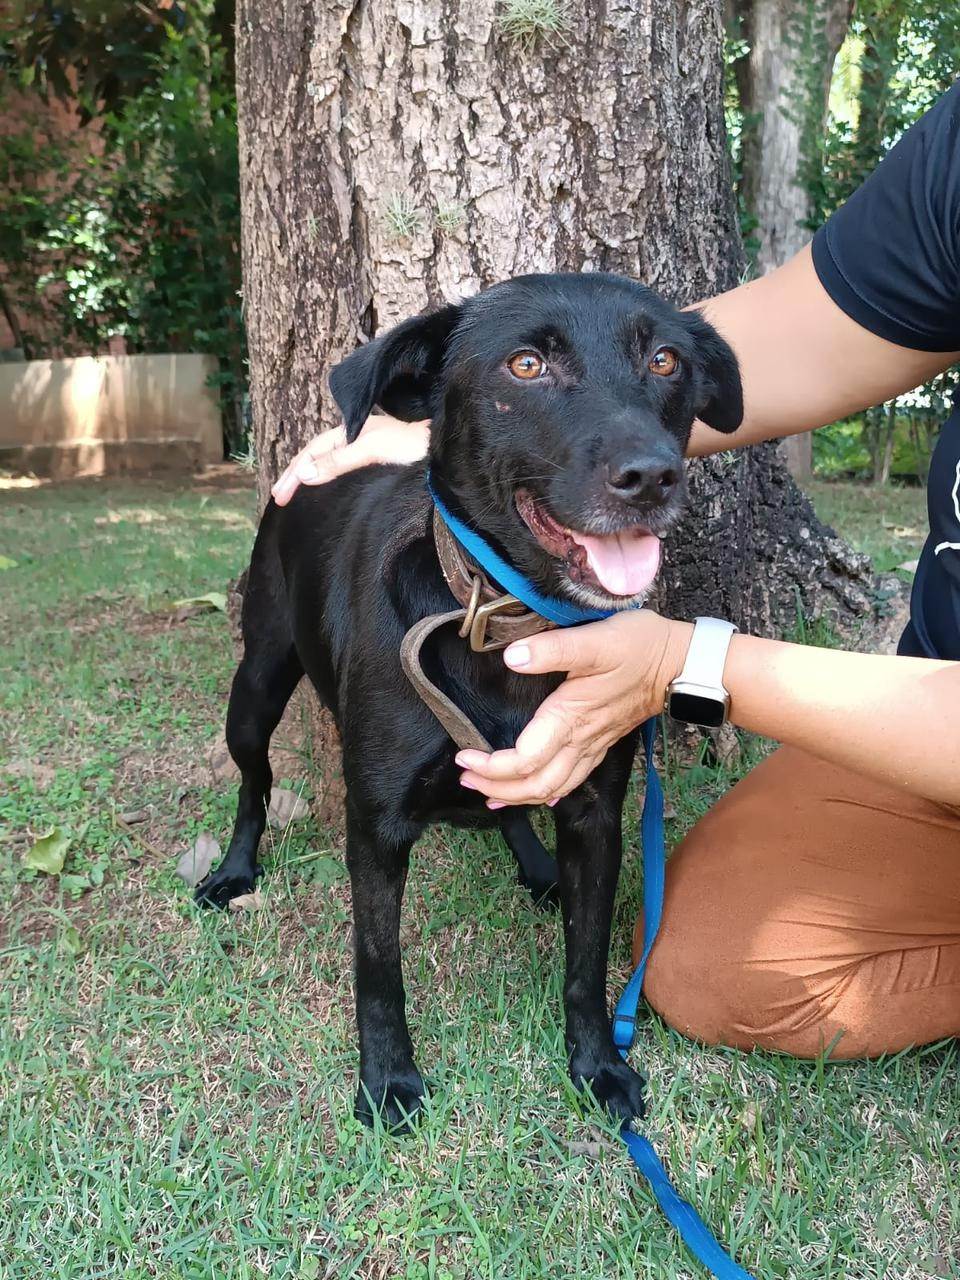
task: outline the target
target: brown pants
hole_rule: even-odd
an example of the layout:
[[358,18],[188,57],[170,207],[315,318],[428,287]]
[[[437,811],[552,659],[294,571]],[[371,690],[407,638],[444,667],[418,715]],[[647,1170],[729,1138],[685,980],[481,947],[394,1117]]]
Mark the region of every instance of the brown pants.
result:
[[[676,1030],[705,1042],[748,1049],[757,1046],[811,1058],[830,1046],[832,1059],[872,1056],[960,1034],[960,812],[865,779],[792,748],[781,748],[732,789],[686,837],[669,861],[663,927],[650,959],[644,990],[650,1002]],[[634,940],[635,960],[642,931],[642,921]]]

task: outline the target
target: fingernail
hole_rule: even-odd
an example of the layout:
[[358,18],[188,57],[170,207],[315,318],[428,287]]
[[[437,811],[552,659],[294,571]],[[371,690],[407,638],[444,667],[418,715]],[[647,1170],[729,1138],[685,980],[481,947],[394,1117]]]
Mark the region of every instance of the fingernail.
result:
[[302,482],[309,482],[318,478],[319,473],[315,464],[312,461],[306,460],[298,464],[297,469],[297,475]]
[[506,802],[502,802],[494,800],[488,800],[487,805],[488,809],[493,810],[502,809],[500,808],[507,807]]
[[464,751],[458,753],[455,757],[455,762],[460,768],[469,769],[474,767],[483,762],[483,757],[482,753],[469,751]]
[[465,776],[467,775],[461,775],[460,782],[463,787],[467,789],[475,790],[479,789],[476,783]]
[[560,797],[555,797],[547,802],[548,807],[554,807],[559,801]]
[[512,667],[521,667],[528,664],[531,656],[529,646],[525,644],[515,644],[510,646],[505,650],[504,659],[507,664]]

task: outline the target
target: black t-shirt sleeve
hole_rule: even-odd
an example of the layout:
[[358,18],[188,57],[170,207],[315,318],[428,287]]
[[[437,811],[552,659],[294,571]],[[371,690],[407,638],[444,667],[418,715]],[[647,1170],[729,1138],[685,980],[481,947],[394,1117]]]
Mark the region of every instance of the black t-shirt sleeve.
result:
[[814,265],[821,283],[840,308],[864,328],[900,346],[933,352],[960,350],[960,81],[898,142],[852,197],[816,232],[812,247]]

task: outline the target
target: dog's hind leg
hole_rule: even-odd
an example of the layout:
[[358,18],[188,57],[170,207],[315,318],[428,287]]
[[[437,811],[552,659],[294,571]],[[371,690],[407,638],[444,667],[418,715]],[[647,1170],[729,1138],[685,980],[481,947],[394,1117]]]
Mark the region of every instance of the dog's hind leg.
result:
[[255,549],[243,610],[244,655],[234,676],[227,713],[226,734],[227,746],[241,774],[236,820],[228,851],[220,866],[197,887],[195,898],[202,906],[225,907],[231,899],[253,890],[258,869],[255,856],[266,822],[266,809],[273,780],[268,757],[269,741],[303,672],[292,637],[279,565],[273,565]]
[[266,808],[272,784],[272,776],[268,756],[269,741],[303,672],[292,645],[282,653],[272,653],[266,662],[263,655],[245,655],[234,677],[228,709],[226,735],[228,748],[241,773],[236,821],[227,854],[219,867],[198,886],[195,897],[202,906],[224,907],[233,898],[253,891],[257,872],[256,853],[266,822]]
[[530,893],[536,904],[544,909],[558,905],[559,900],[557,863],[536,835],[526,813],[520,809],[507,809],[501,819],[500,829],[506,842],[514,855],[518,869],[518,878]]

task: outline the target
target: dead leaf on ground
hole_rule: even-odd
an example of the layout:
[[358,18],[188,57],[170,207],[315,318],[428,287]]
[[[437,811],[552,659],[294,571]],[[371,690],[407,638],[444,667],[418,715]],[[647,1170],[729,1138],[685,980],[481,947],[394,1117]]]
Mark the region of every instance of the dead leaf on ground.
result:
[[582,1141],[573,1141],[568,1144],[568,1150],[571,1157],[584,1157],[595,1160],[600,1158],[603,1153],[603,1148],[600,1142]]
[[146,808],[140,808],[122,811],[119,816],[122,822],[132,825],[144,822],[150,817],[150,810]]
[[739,1116],[740,1123],[744,1129],[753,1133],[756,1129],[759,1116],[759,1107],[755,1100],[748,1100],[745,1104]]
[[218,783],[228,781],[238,776],[239,772],[229,752],[224,736],[220,735],[208,752],[207,760],[214,783]]
[[267,814],[269,824],[276,828],[285,828],[289,823],[307,818],[310,812],[309,805],[302,795],[287,789],[272,787]]
[[263,909],[264,905],[264,899],[259,889],[252,893],[239,895],[233,898],[229,902],[229,906],[231,910],[238,911],[259,911]]
[[188,887],[194,888],[206,877],[212,866],[221,857],[221,848],[218,841],[207,833],[200,833],[193,848],[185,851],[178,860],[176,873]]
[[912,573],[915,573],[918,567],[919,561],[918,559],[914,559],[903,562],[896,569]]

